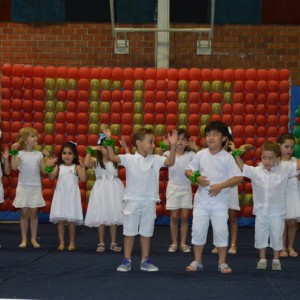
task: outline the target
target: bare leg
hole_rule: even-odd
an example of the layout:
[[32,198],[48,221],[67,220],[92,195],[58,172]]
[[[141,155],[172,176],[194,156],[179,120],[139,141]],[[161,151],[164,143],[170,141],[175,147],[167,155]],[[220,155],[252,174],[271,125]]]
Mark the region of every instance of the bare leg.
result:
[[29,212],[30,214],[30,220],[31,238],[31,242],[33,246],[33,247],[37,248],[41,246],[37,243],[37,239],[38,223],[38,208],[30,208]]
[[179,210],[171,210],[170,213],[170,228],[171,234],[172,244],[178,244],[178,228],[179,214]]
[[65,248],[64,247],[65,242],[64,242],[65,226],[65,221],[58,221],[58,231],[59,247],[61,249]]
[[115,244],[116,242],[117,226],[118,225],[111,225],[110,228],[110,234],[111,240],[111,244]]
[[273,259],[278,259],[279,260],[280,251],[276,250],[273,250]]
[[30,213],[29,212],[30,208],[21,208],[20,228],[21,230],[21,238],[22,240],[20,245],[18,247],[25,248],[27,244],[27,237],[28,225]]
[[141,235],[140,237],[141,253],[141,259],[144,260],[148,258],[149,258],[150,248],[150,237],[146,237]]
[[218,262],[220,266],[221,264],[226,263],[227,249],[227,247],[218,247],[219,261],[220,262]]
[[69,234],[70,241],[69,244],[69,250],[74,250],[75,248],[75,233],[76,235],[75,227],[75,223],[73,222],[68,222]]
[[124,236],[124,258],[130,259],[131,261],[131,256],[134,243],[135,237],[136,236]]
[[235,250],[236,252],[237,244],[237,238],[238,230],[237,217],[236,210],[229,209],[229,216],[230,234],[231,238],[230,247],[231,250]]
[[182,245],[186,245],[187,244],[187,240],[188,228],[189,209],[181,209],[181,243]]
[[195,245],[193,246],[194,256],[194,260],[198,262],[198,263],[202,263],[202,257],[203,253],[204,245]]
[[266,248],[257,249],[259,250],[259,258],[262,259],[266,259]]
[[297,223],[295,219],[292,219],[287,221],[287,226],[288,244],[288,249],[294,249],[295,238],[296,236],[297,227]]
[[286,245],[287,239],[287,233],[288,227],[287,229],[288,225],[287,221],[285,221],[285,223],[283,235],[283,249],[287,249]]
[[99,243],[103,243],[104,244],[105,229],[105,225],[104,224],[100,224],[102,225],[99,225],[98,229],[98,233]]

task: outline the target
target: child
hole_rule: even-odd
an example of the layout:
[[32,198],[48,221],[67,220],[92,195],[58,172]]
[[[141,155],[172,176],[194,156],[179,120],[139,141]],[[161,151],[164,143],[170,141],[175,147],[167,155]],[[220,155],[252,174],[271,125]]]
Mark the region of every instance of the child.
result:
[[[237,252],[237,236],[238,232],[237,213],[240,210],[239,201],[238,186],[234,186],[229,189],[229,212],[228,210],[229,218],[230,240],[230,247],[228,251],[228,255],[229,254],[235,255]],[[233,136],[232,138],[231,128],[228,128],[229,134],[225,144],[223,148],[230,153],[235,149],[235,146],[233,142]],[[246,144],[241,146],[239,150],[244,151],[242,152],[248,151],[253,149],[253,145]],[[217,254],[219,250],[215,246],[212,251],[213,254]]]
[[[297,225],[297,218],[300,218],[300,197],[299,195],[300,191],[299,176],[295,177],[288,178],[286,199],[287,209],[287,214],[285,218],[285,228],[283,236],[283,248],[280,252],[280,257],[288,257],[286,256],[294,257],[298,257],[298,253],[295,251],[294,247],[296,235]],[[293,151],[294,151],[295,139],[293,135],[289,133],[285,133],[279,138],[279,142],[281,153],[281,162],[284,162],[293,164],[297,159],[294,157],[292,157]],[[288,246],[286,248],[286,242],[288,242]]]
[[112,148],[113,144],[113,140],[111,140],[111,132],[107,129],[105,125],[101,126],[103,132],[106,136],[107,141],[109,159],[114,162],[123,165],[126,169],[126,186],[124,198],[125,205],[124,212],[124,225],[123,229],[124,239],[124,258],[121,264],[116,271],[126,272],[131,270],[131,257],[135,236],[140,233],[141,255],[141,259],[140,269],[143,271],[154,272],[159,270],[152,262],[149,258],[150,248],[150,239],[153,234],[154,227],[154,223],[156,216],[156,202],[159,201],[159,191],[158,187],[159,179],[159,171],[161,167],[173,165],[175,161],[175,148],[178,137],[177,132],[173,132],[172,136],[168,137],[170,144],[170,154],[168,158],[163,157],[159,155],[152,155],[155,145],[155,137],[152,130],[144,128],[133,134],[133,142],[137,149],[136,154],[115,155]]
[[[170,228],[172,243],[169,247],[168,252],[175,253],[178,248],[178,221],[181,221],[180,231],[181,239],[180,249],[183,253],[187,253],[191,252],[190,246],[187,245],[188,223],[189,211],[192,207],[192,195],[191,182],[185,177],[185,169],[187,165],[192,159],[195,154],[194,152],[190,151],[189,135],[185,130],[179,129],[178,132],[178,140],[176,144],[176,157],[175,164],[169,167],[169,179],[166,191],[166,209],[170,211]],[[163,155],[166,157],[170,156],[170,151],[166,151]]]
[[286,215],[286,195],[288,178],[299,175],[297,171],[300,167],[300,162],[288,163],[280,162],[280,158],[281,154],[279,145],[274,142],[266,141],[261,148],[261,163],[256,167],[249,166],[243,163],[242,159],[238,156],[235,157],[238,164],[242,171],[244,176],[250,178],[252,182],[253,198],[254,205],[253,208],[253,213],[256,217],[255,222],[255,248],[259,249],[259,259],[256,269],[265,270],[267,266],[266,255],[266,248],[269,244],[270,238],[270,245],[273,249],[273,253],[272,270],[280,271],[282,269],[279,258],[279,254],[283,244],[282,238],[284,227],[284,219]]
[[[75,243],[75,224],[83,224],[83,216],[80,191],[78,184],[78,177],[81,182],[86,182],[86,172],[83,161],[79,156],[76,144],[68,140],[62,147],[59,153],[58,162],[53,171],[49,173],[49,179],[54,180],[58,175],[58,180],[56,186],[51,207],[49,220],[53,223],[58,223],[58,235],[59,243],[58,250],[63,251],[65,247],[64,235],[65,231],[65,223],[67,222],[69,230],[69,238],[70,238],[68,250],[73,252],[76,248]],[[47,162],[48,167],[52,165],[51,163]]]
[[[6,176],[10,175],[10,169],[9,156],[9,152],[7,147],[5,147],[4,152],[0,151],[0,160],[1,164],[0,171],[0,203],[3,203],[4,201],[4,193],[2,181],[3,172],[2,169],[3,167],[4,173]],[[2,134],[1,130],[0,129],[0,139]]]
[[[105,252],[105,246],[104,240],[105,230],[105,226],[110,226],[110,233],[111,239],[110,250],[117,252],[122,251],[122,248],[117,245],[116,241],[117,225],[123,225],[123,220],[122,203],[124,195],[124,185],[118,177],[118,169],[117,165],[111,162],[108,157],[107,148],[103,144],[106,138],[104,134],[101,134],[97,146],[87,148],[87,154],[84,162],[86,167],[89,168],[93,167],[96,175],[96,180],[94,184],[90,196],[85,221],[85,225],[91,227],[98,227],[99,244],[96,250],[98,252]],[[96,152],[96,158],[91,157],[92,151]]]
[[194,199],[193,221],[192,228],[192,243],[194,246],[194,261],[185,269],[188,271],[199,271],[203,269],[202,258],[204,246],[206,242],[209,221],[211,221],[213,230],[213,243],[218,249],[219,258],[218,269],[221,273],[231,273],[232,271],[226,262],[226,258],[228,241],[228,228],[227,224],[228,216],[228,188],[236,185],[243,180],[241,173],[233,158],[223,147],[228,136],[228,129],[226,125],[216,120],[205,127],[205,141],[208,148],[196,153],[193,159],[186,168],[186,177],[193,177],[196,171],[202,175],[197,178],[199,186]]
[[[14,171],[19,170],[19,176],[16,194],[13,204],[16,208],[21,208],[21,216],[20,220],[21,236],[22,240],[19,248],[27,248],[27,237],[28,223],[30,220],[31,238],[31,244],[33,248],[41,248],[40,244],[37,242],[38,220],[38,208],[46,205],[42,195],[41,178],[41,172],[44,173],[44,162],[42,153],[33,149],[37,146],[38,140],[38,135],[36,129],[29,127],[25,127],[18,132],[17,139],[18,142],[12,145],[10,153],[12,155],[11,162],[11,167]],[[17,150],[21,148],[21,152]]]

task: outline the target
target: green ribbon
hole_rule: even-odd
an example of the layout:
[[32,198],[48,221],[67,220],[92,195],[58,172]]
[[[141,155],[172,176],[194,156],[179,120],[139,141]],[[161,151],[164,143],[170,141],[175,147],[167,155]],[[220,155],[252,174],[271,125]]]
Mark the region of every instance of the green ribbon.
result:
[[86,148],[86,152],[90,154],[91,155],[92,155],[96,152],[89,146]]
[[9,151],[9,155],[13,156],[17,156],[19,152],[17,149],[13,149]]
[[48,174],[53,172],[55,168],[55,166],[45,166],[44,169],[45,173]]
[[197,179],[200,175],[201,176],[200,172],[198,171],[194,171],[196,172],[193,172],[191,176],[189,178],[193,184],[198,184]]
[[239,156],[243,155],[244,151],[240,149],[235,149],[237,150],[232,151],[232,153],[231,153],[233,157],[238,156]]
[[168,145],[167,145],[162,141],[161,140],[158,144],[160,148],[164,151],[165,151],[169,149]]
[[115,145],[115,140],[113,139],[106,139],[103,141],[103,145],[109,147],[114,147]]

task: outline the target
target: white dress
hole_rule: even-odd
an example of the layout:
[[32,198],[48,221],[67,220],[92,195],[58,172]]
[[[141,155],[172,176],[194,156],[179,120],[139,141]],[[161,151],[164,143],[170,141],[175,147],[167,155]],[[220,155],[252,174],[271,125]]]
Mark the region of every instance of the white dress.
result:
[[19,168],[19,174],[18,183],[16,191],[16,195],[13,203],[14,207],[18,208],[22,208],[26,207],[33,208],[41,207],[45,206],[45,202],[43,198],[42,191],[41,181],[40,166],[41,161],[44,157],[40,151],[28,151],[20,150],[18,156],[20,160]]
[[[287,212],[286,219],[299,219],[300,217],[300,182],[297,177],[292,177],[288,179],[287,186],[286,202],[287,208]],[[292,159],[287,162],[294,163],[295,163],[296,159],[296,158],[292,157]]]
[[98,163],[94,169],[96,177],[96,180],[94,184],[90,195],[89,200],[87,211],[85,219],[85,225],[89,227],[97,227],[102,224],[107,225],[123,225],[123,210],[124,186],[122,182],[118,177],[118,170],[114,166],[112,162],[107,162],[109,163],[105,163],[105,169],[101,168],[101,167]]
[[3,203],[4,201],[4,193],[2,181],[2,177],[3,175],[2,170],[2,166],[0,166],[0,203]]
[[66,166],[62,164],[59,167],[58,179],[54,194],[52,201],[49,220],[53,223],[57,223],[59,221],[65,221],[74,222],[78,225],[83,224],[83,216],[80,191],[78,183],[78,177],[76,174],[76,165]]

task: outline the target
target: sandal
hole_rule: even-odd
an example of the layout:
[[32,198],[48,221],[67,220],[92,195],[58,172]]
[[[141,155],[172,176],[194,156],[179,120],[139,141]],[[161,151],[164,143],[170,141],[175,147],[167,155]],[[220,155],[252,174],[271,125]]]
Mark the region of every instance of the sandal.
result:
[[24,249],[27,247],[27,243],[26,242],[22,242],[21,245],[20,243],[18,247]]
[[218,266],[218,270],[220,273],[227,274],[232,273],[232,269],[229,267],[227,263],[223,263]]
[[284,247],[280,252],[279,256],[282,257],[280,258],[288,257],[288,254],[286,249]]
[[289,248],[288,251],[288,255],[291,257],[298,257],[298,252],[296,252],[293,248]]
[[218,254],[218,248],[216,247],[214,247],[211,252],[213,254]]
[[98,252],[105,252],[105,244],[104,243],[100,243],[96,246],[98,246],[96,250]]
[[266,259],[260,259],[258,263],[257,262],[257,266],[256,269],[259,270],[266,270],[267,266],[267,262]]
[[228,254],[235,255],[237,252],[237,247],[236,246],[232,244],[228,251]]
[[176,244],[171,244],[168,249],[168,252],[171,253],[175,253],[177,251],[178,247],[178,245]]
[[75,245],[69,245],[68,250],[69,251],[75,251],[76,249]]
[[41,246],[38,242],[34,241],[32,241],[31,244],[33,248],[37,249],[41,247]]
[[204,269],[203,264],[196,261],[192,261],[194,262],[191,262],[189,266],[186,267],[186,271],[194,272],[198,271],[202,271]]
[[110,246],[110,250],[114,251],[115,252],[121,252],[122,251],[122,247],[120,247],[116,244],[118,243],[112,243]]
[[183,244],[181,244],[180,247],[181,252],[186,253],[190,253],[191,251],[191,247],[187,245]]

